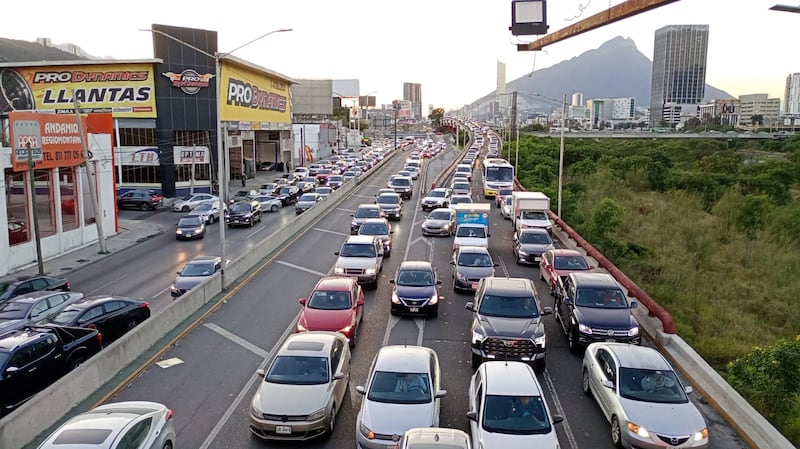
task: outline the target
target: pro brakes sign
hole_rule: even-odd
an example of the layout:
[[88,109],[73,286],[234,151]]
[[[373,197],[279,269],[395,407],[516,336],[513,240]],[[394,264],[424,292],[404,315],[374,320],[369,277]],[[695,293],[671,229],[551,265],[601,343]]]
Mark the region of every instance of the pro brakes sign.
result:
[[181,73],[167,72],[161,74],[171,80],[172,87],[180,88],[186,95],[195,95],[201,90],[199,89],[208,87],[211,80],[215,75],[209,73],[203,74],[199,74],[195,69],[184,69]]

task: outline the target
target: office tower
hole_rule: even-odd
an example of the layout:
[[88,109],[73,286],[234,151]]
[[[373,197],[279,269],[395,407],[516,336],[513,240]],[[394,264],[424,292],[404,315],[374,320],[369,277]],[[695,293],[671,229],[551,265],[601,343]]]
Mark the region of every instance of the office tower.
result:
[[786,77],[786,84],[784,100],[784,112],[788,115],[800,115],[800,73],[792,73]]
[[403,99],[411,102],[412,106],[412,111],[415,119],[422,119],[421,84],[407,82],[403,84]]
[[584,106],[584,98],[583,93],[579,92],[576,92],[572,94],[572,100],[571,105],[574,106]]

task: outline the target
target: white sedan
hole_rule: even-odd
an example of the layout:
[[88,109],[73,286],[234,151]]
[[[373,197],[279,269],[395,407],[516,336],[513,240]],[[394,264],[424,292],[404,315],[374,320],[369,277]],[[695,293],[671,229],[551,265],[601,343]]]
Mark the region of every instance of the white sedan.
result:
[[262,211],[266,211],[275,212],[279,210],[282,206],[281,200],[270,195],[263,195],[263,194],[253,198],[253,200],[258,202],[261,206]]
[[209,194],[201,193],[200,194],[188,195],[175,201],[172,206],[172,211],[179,212],[188,212],[193,209],[198,205],[207,202],[219,201],[218,197]]

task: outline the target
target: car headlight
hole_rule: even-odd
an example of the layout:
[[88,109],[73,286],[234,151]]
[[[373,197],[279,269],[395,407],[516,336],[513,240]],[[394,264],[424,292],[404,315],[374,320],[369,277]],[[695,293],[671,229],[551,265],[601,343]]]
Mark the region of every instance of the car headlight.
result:
[[438,300],[439,298],[437,293],[434,293],[431,297],[429,303],[429,304],[434,305],[438,303]]
[[251,402],[251,414],[256,417],[261,418],[263,417],[263,411],[259,408],[260,398],[260,392],[256,392]]
[[351,223],[351,227],[358,227],[358,223],[356,221],[352,221]]
[[183,231],[182,233],[182,230],[178,229],[177,231],[176,229],[176,234],[178,235],[182,235]]
[[584,324],[579,324],[578,328],[579,330],[579,332],[586,334],[592,334],[592,328]]
[[374,432],[367,427],[362,421],[359,425],[359,431],[360,431],[362,435],[371,440],[375,438],[375,436]]
[[448,230],[450,229],[450,224],[445,224],[443,227],[443,229]]
[[345,334],[350,333],[353,328],[352,324],[347,326],[339,330],[338,332]]
[[521,249],[519,249],[518,252],[519,255],[522,256],[527,256],[529,255],[528,252],[524,251]]
[[643,438],[649,438],[650,436],[648,431],[642,426],[636,424],[632,422],[628,422],[627,424],[627,428],[632,432]]
[[394,292],[393,291],[391,298],[391,302],[395,304],[400,304],[400,301],[396,293]]
[[545,347],[546,339],[546,337],[543,333],[543,335],[536,337],[533,340],[536,345],[541,347]]
[[343,267],[340,267],[336,266],[334,272],[335,270],[335,274],[344,274],[345,271]]
[[325,417],[326,413],[326,408],[322,408],[313,412],[307,416],[307,420],[311,421],[321,419]]
[[376,274],[377,270],[374,268],[369,268],[365,270],[365,274],[369,275],[373,275]]
[[694,441],[700,441],[704,440],[708,438],[708,430],[707,428],[703,428],[703,429],[699,431],[694,434]]
[[172,290],[170,291],[176,292],[180,290],[180,289],[175,286],[176,285],[171,285],[170,289]]
[[298,322],[296,326],[297,333],[298,332],[304,332],[308,330],[306,327],[299,322]]
[[629,329],[628,334],[628,336],[633,337],[638,335],[639,333],[639,327],[637,326],[632,327],[634,328]]
[[485,337],[480,331],[474,330],[472,332],[472,342],[475,344],[480,343]]

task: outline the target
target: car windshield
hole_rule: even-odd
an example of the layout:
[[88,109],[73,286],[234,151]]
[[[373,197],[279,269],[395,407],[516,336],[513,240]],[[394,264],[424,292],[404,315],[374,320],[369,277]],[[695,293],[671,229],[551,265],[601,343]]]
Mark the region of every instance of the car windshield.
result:
[[402,286],[418,287],[433,286],[434,284],[434,280],[433,273],[428,270],[401,270],[397,276],[396,284]]
[[484,429],[490,432],[508,434],[547,434],[551,432],[551,427],[549,418],[541,396],[512,396],[486,395],[482,424]]
[[575,255],[576,256],[555,256],[555,269],[560,270],[588,270],[589,267],[584,257]]
[[354,215],[355,218],[380,218],[380,210],[376,207],[365,207],[357,209]]
[[552,244],[552,240],[547,233],[533,232],[521,232],[519,235],[519,242],[526,244],[536,244],[547,245]]
[[419,404],[430,403],[432,399],[430,388],[430,384],[427,373],[400,373],[394,372],[376,371],[373,376],[367,399],[376,402],[402,404]]
[[317,180],[313,177],[306,177],[302,179],[304,182],[316,184]]
[[459,226],[457,233],[457,237],[474,238],[486,238],[486,233],[484,227],[469,227]]
[[547,214],[542,211],[523,211],[521,214],[521,218],[525,220],[548,220]]
[[341,175],[334,175],[329,178],[329,182],[341,182],[343,178]]
[[400,197],[396,195],[381,195],[380,197],[379,195],[377,202],[383,204],[395,204],[395,205],[400,203]]
[[19,319],[24,318],[35,303],[33,302],[20,302],[10,301],[0,305],[0,319]]
[[205,276],[210,276],[214,271],[214,264],[210,262],[208,263],[191,263],[186,265],[181,272],[180,276],[188,277]]
[[658,370],[627,368],[621,367],[619,373],[619,383],[620,395],[625,398],[638,401],[661,403],[687,403],[688,399],[684,390],[673,371],[668,370],[662,371]]
[[629,307],[627,300],[621,290],[613,288],[609,289],[599,288],[577,288],[577,297],[575,301],[576,306],[613,309],[625,309]]
[[202,225],[202,221],[199,217],[193,216],[189,217],[184,217],[180,219],[178,223],[178,227],[193,227]]
[[324,357],[288,356],[277,356],[265,377],[266,382],[281,384],[300,385],[309,385],[326,384],[329,380],[328,358]]
[[332,172],[328,169],[321,169],[317,171],[318,176],[320,174],[324,175],[328,175]]
[[12,284],[13,283],[7,282],[0,282],[0,299],[6,299],[6,296],[10,294],[10,288]]
[[377,257],[375,246],[371,244],[365,244],[345,243],[342,248],[340,252],[340,257],[359,257],[372,258]]
[[455,183],[453,187],[454,190],[468,190],[470,189],[470,185],[466,183]]
[[288,187],[281,187],[278,193],[282,195],[287,195],[291,193],[291,189]]
[[67,325],[73,322],[81,313],[83,309],[72,308],[68,307],[57,314],[51,319],[52,322],[63,325]]
[[437,190],[433,190],[429,192],[428,197],[438,198],[442,198],[446,197],[446,193],[445,191]]
[[448,211],[432,211],[427,217],[428,219],[435,220],[450,220],[452,214]]
[[299,201],[304,202],[315,202],[317,198],[317,196],[313,194],[305,194],[300,197]]
[[505,205],[512,206],[513,204],[513,197],[509,196],[507,196],[503,198]]
[[493,265],[492,261],[489,255],[485,253],[474,253],[464,252],[459,255],[458,260],[458,266],[473,267],[492,267]]
[[234,203],[236,204],[232,205],[231,210],[235,212],[249,212],[251,209],[251,205],[248,203]]
[[404,171],[400,171],[399,174],[401,176],[409,176],[412,174],[407,170],[402,170]]
[[307,307],[312,309],[327,310],[346,310],[351,308],[350,295],[347,291],[320,291],[318,290],[313,292],[312,296],[307,300]]
[[408,179],[404,178],[397,178],[393,180],[392,181],[392,185],[395,186],[406,187],[410,186],[410,182]]
[[321,187],[316,189],[317,193],[324,195],[325,194],[330,194],[332,191],[333,190],[329,187]]
[[471,198],[464,196],[460,196],[456,195],[451,198],[451,204],[455,204],[468,203],[472,202]]
[[182,201],[188,201],[193,198],[192,197],[192,196],[185,196],[180,199]]
[[485,294],[480,302],[478,313],[482,315],[487,316],[510,318],[535,318],[539,316],[538,308],[534,297],[513,297]]
[[200,212],[209,211],[212,209],[213,205],[209,203],[202,203],[197,206],[194,210],[194,212]]
[[359,234],[364,235],[375,235],[379,236],[388,235],[389,231],[388,226],[384,223],[366,223],[359,227]]
[[250,191],[243,190],[245,191],[237,191],[235,195],[233,196],[238,197],[247,197],[250,193]]

